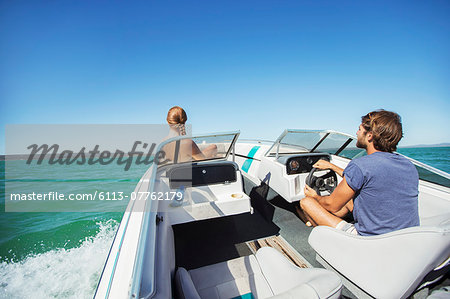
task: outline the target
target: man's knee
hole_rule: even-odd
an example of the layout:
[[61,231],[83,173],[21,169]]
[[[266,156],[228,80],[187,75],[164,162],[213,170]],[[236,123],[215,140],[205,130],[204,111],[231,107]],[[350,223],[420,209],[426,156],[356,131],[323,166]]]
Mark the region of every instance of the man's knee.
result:
[[310,197],[306,197],[300,200],[300,207],[303,209],[301,210],[307,211],[311,209],[317,202],[314,198]]

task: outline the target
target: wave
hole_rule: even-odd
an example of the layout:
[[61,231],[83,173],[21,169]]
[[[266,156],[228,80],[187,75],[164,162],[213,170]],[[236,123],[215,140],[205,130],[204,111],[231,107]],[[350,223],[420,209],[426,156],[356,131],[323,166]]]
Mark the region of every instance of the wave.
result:
[[112,242],[119,223],[115,220],[111,219],[107,221],[97,223],[99,230],[95,236],[90,237],[86,237],[79,247],[69,249],[61,248],[51,250],[47,252],[29,256],[19,262],[0,262],[0,298],[92,298],[93,296]]

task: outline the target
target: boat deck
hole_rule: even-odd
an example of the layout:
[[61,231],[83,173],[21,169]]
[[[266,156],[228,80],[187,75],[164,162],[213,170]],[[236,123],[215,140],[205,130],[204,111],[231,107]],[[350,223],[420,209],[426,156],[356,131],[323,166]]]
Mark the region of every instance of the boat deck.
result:
[[247,246],[246,242],[277,235],[280,230],[279,227],[272,222],[266,221],[257,211],[253,214],[248,213],[231,216],[210,219],[181,224],[173,225],[176,253],[175,251],[176,267],[183,267],[188,270],[205,266],[252,254],[251,248]]
[[252,206],[257,212],[262,214],[265,219],[275,224],[279,227],[279,234],[313,267],[323,267],[315,260],[315,252],[308,243],[308,238],[312,228],[305,225],[295,212],[295,207],[298,203],[289,203],[277,194],[266,185],[255,186],[252,182],[244,177],[244,187],[245,191],[251,198],[251,202]]

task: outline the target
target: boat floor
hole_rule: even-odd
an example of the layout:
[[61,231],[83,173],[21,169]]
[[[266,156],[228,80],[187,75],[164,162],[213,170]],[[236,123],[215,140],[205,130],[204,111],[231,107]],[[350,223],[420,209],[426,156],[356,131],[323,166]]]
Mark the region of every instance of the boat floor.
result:
[[260,239],[278,234],[280,228],[272,222],[263,218],[260,213],[256,212],[224,217],[204,220],[175,225],[173,227],[176,252],[175,251],[176,267],[183,267],[188,270],[252,254],[252,252],[245,242]]

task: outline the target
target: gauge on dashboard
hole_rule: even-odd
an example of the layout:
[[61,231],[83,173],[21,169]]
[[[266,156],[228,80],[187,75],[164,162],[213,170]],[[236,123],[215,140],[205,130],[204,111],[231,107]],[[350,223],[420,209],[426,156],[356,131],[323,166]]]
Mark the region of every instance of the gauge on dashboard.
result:
[[314,163],[316,163],[319,159],[323,159],[330,162],[330,158],[329,154],[323,153],[306,153],[300,154],[279,158],[281,164],[285,165],[286,173],[289,175],[300,174],[305,173],[309,173],[313,167]]
[[300,164],[299,163],[297,160],[292,160],[289,162],[289,166],[291,170],[291,171],[295,171],[299,169]]

